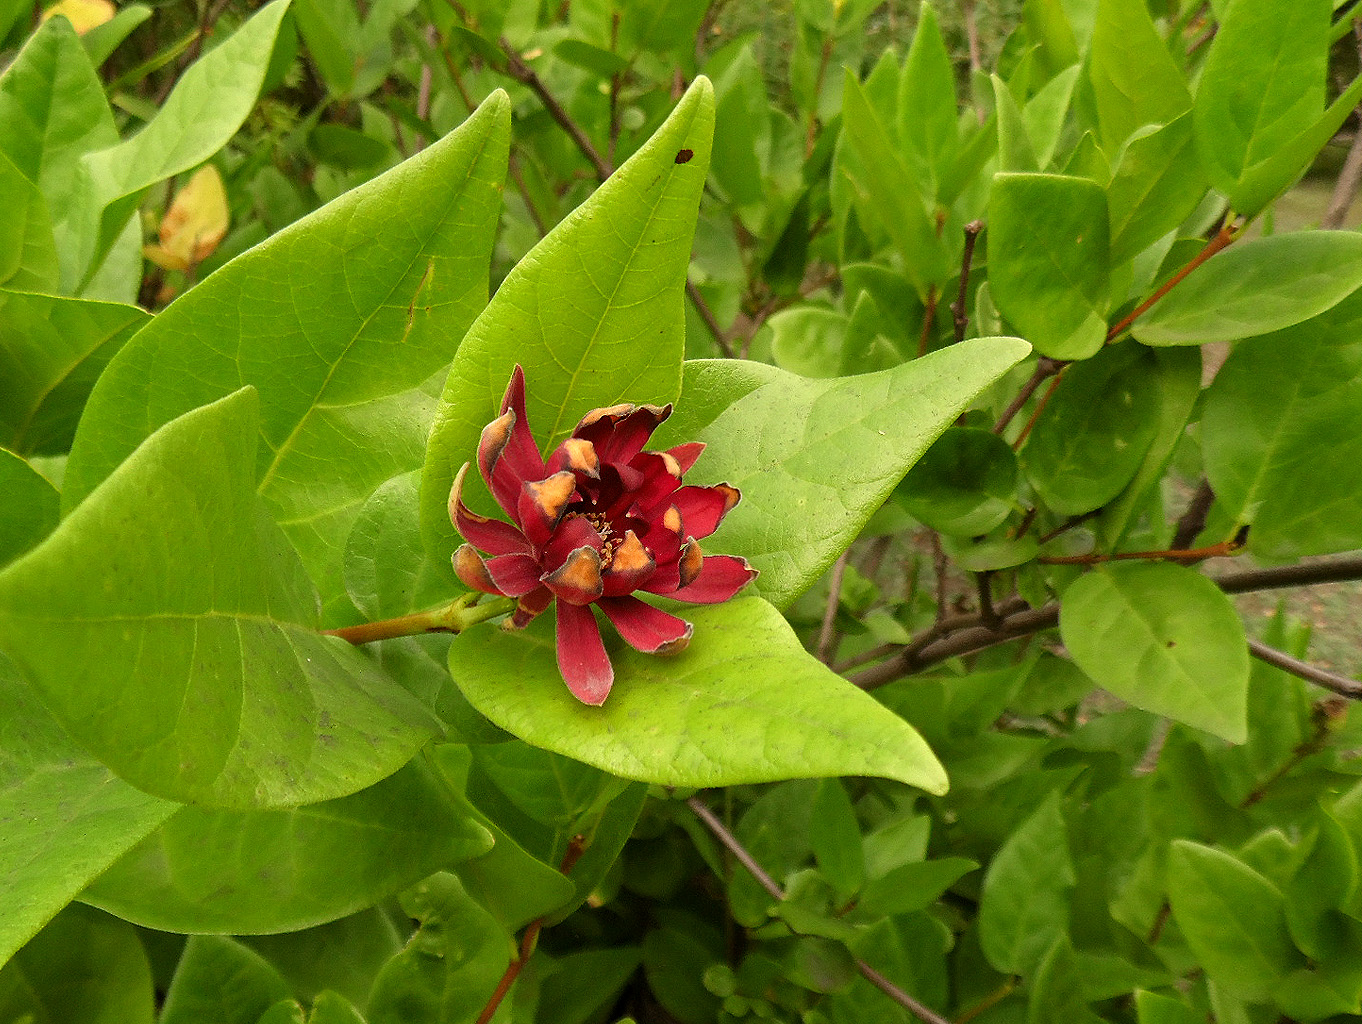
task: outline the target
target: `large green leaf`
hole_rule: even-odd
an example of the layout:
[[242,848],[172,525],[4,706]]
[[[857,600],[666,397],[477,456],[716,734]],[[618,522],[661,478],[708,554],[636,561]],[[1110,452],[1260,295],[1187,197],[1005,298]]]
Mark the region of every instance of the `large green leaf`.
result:
[[488,264],[506,165],[509,101],[497,91],[458,130],[412,159],[280,232],[204,281],[162,313],[117,355],[95,389],[75,440],[64,486],[64,509],[72,509],[157,426],[184,412],[251,384],[261,393],[260,493],[294,543],[328,603],[343,599],[342,540],[366,498],[385,480],[421,465],[438,376],[451,357],[460,337],[486,300]]
[[[528,422],[545,451],[564,440],[587,410],[625,402],[663,404],[677,399],[684,348],[683,292],[700,196],[708,168],[714,113],[712,89],[707,79],[698,78],[654,137],[513,269],[459,346],[431,432],[422,485],[422,532],[431,551],[450,552],[455,544],[447,503],[454,476],[462,465],[473,460],[481,431],[497,414],[514,366],[520,363],[526,375]],[[487,513],[496,507],[476,474],[470,474],[463,493],[470,506]],[[677,163],[681,150],[690,150],[691,159]]]
[[1117,496],[1136,474],[1154,437],[1160,403],[1156,361],[1149,350],[1130,344],[1108,347],[1093,357],[1068,368],[1020,455],[1026,475],[1048,508],[1060,515],[1080,515],[1098,508]]
[[1069,894],[1076,880],[1059,793],[1053,793],[1006,840],[993,859],[984,878],[978,918],[979,941],[989,962],[999,971],[1010,974],[1027,974],[1035,970],[1056,939],[1068,934]]
[[0,1020],[19,1022],[76,1022],[83,1024],[151,1024],[155,1017],[155,995],[148,960],[133,926],[89,908],[69,906],[0,970]]
[[1192,108],[1192,99],[1183,76],[1158,33],[1145,5],[1118,0],[1099,0],[1088,65],[1104,148],[1115,155],[1134,131],[1146,125],[1166,125]]
[[1316,120],[1324,109],[1331,0],[1306,0],[1285,4],[1275,0],[1231,0],[1224,12],[1201,74],[1194,106],[1196,144],[1202,163],[1213,184],[1243,213],[1257,213],[1256,209],[1247,209],[1235,194],[1237,185],[1250,169],[1271,157]]
[[7,450],[0,448],[0,492],[6,496],[0,508],[0,567],[32,547],[58,525],[59,495],[52,485],[25,461]]
[[1304,959],[1291,944],[1286,925],[1281,892],[1270,881],[1229,853],[1186,840],[1174,841],[1168,864],[1168,896],[1175,919],[1189,946],[1212,980],[1238,995],[1256,1001],[1271,995],[1277,982]]
[[80,156],[118,143],[117,129],[101,82],[80,39],[67,19],[57,17],[46,20],[30,38],[0,79],[0,149],[45,196],[59,243],[55,254],[61,262],[60,272],[53,266],[53,285],[59,280],[71,287],[81,271],[71,220],[81,202]]
[[1132,326],[1133,335],[1147,345],[1194,345],[1253,337],[1301,323],[1329,309],[1362,286],[1362,235],[1344,231],[1311,231],[1267,237],[1243,242],[1216,255],[1191,273]]
[[1042,353],[1060,359],[1085,359],[1100,349],[1105,337],[1109,280],[1109,217],[1104,189],[1089,179],[1058,175],[1007,173],[994,177],[989,207],[988,258],[991,294],[1006,320]]
[[190,937],[177,966],[159,1018],[160,1024],[202,1024],[210,1020],[217,1024],[256,1024],[267,1009],[290,994],[287,984],[275,969],[258,954],[233,939],[222,936],[196,935]]
[[917,180],[926,184],[924,194],[934,199],[940,195],[940,182],[949,178],[959,147],[959,133],[955,73],[934,10],[925,2],[921,8],[912,43],[898,82],[897,133],[905,159],[913,166]]
[[0,286],[20,289],[53,290],[58,282],[58,255],[47,206],[37,186],[27,179],[11,161],[0,151],[0,194],[6,197],[6,216],[0,223]]
[[255,493],[258,429],[254,391],[246,390],[184,415],[157,431],[38,547],[0,573],[0,642],[73,737],[135,786],[162,796],[224,806],[275,806],[313,802],[353,793],[396,771],[429,736],[435,725],[416,701],[346,643],[319,635],[317,594],[282,532],[264,514]]
[[172,932],[254,934],[297,930],[346,916],[398,892],[436,870],[485,853],[492,848],[492,836],[474,821],[461,794],[454,793],[419,759],[374,786],[340,799],[296,808],[253,811],[218,811],[186,807],[126,854],[81,894],[81,899],[144,926]]
[[[735,370],[721,361],[696,361],[686,365],[686,381],[675,426],[669,422],[659,434],[659,444],[698,439],[709,445],[691,475],[699,481],[725,480],[742,491],[742,501],[725,519],[712,547],[744,556],[762,573],[755,590],[778,607],[785,607],[817,579],[857,535],[911,466],[982,390],[1028,353],[1028,345],[1014,337],[969,340],[892,369],[853,377],[813,380],[774,370]],[[682,436],[683,427],[702,424],[697,434]]]
[[1333,309],[1305,324],[1237,346],[1207,391],[1203,441],[1208,476],[1221,506],[1239,523],[1251,523],[1249,549],[1267,558],[1286,559],[1362,547],[1362,342],[1362,293],[1356,293]]
[[1059,628],[1066,646],[1084,672],[1114,694],[1137,706],[1205,730],[1238,744],[1246,741],[1249,660],[1243,628],[1234,607],[1210,579],[1190,569],[1167,563],[1128,563],[1103,566],[1082,576],[1064,591]]
[[259,11],[234,34],[188,68],[150,122],[135,135],[115,145],[82,156],[76,193],[82,200],[77,242],[79,281],[63,280],[64,291],[78,290],[92,278],[147,190],[154,184],[201,164],[225,145],[251,112],[265,78],[278,29],[288,6],[288,0],[276,0]]
[[717,786],[800,777],[874,775],[896,779],[939,794],[947,788],[945,773],[913,728],[809,656],[778,612],[763,600],[741,599],[722,605],[685,610],[696,631],[689,647],[677,657],[661,658],[627,649],[613,652],[616,681],[609,700],[600,709],[583,705],[565,688],[556,664],[551,612],[517,635],[484,627],[459,635],[450,651],[450,671],[473,705],[494,722],[532,744],[579,759],[621,777],[674,786]]
[[369,1024],[411,1024],[414,1020],[436,1024],[462,1024],[473,1021],[489,999],[511,956],[511,937],[487,910],[471,898],[454,875],[442,872],[426,880],[403,898],[404,909],[422,925],[402,952],[388,962],[377,976],[365,1011]]
[[68,450],[87,397],[107,363],[130,336],[152,319],[142,308],[121,304],[0,290],[0,443],[22,453],[61,454]]
[[1113,267],[1119,266],[1182,224],[1206,194],[1207,184],[1193,145],[1191,116],[1185,114],[1160,127],[1137,129],[1125,146],[1107,189],[1107,199],[1110,224],[1110,259]]
[[147,795],[122,782],[73,742],[20,679],[8,660],[0,655],[0,722],[4,723],[4,741],[0,749],[0,887],[6,895],[6,912],[0,920],[0,960],[2,964],[93,878],[177,810],[179,805]]

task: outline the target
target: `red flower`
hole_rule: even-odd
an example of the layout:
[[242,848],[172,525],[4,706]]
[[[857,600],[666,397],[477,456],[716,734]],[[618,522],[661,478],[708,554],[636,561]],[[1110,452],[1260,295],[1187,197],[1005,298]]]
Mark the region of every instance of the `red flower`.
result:
[[455,480],[449,502],[452,521],[466,541],[453,555],[454,570],[469,588],[518,599],[511,625],[522,628],[557,599],[556,647],[559,670],[572,693],[585,704],[602,705],[610,690],[614,674],[590,605],[597,605],[629,644],[644,653],[676,653],[689,644],[693,626],[632,596],[636,589],[690,603],[717,603],[727,600],[758,575],[740,556],[703,555],[697,540],[710,536],[741,497],[730,485],[683,486],[682,477],[705,448],[696,441],[658,452],[642,451],[652,432],[671,413],[671,407],[620,405],[589,411],[566,441],[543,460],[526,421],[524,375],[517,365],[497,417],[483,430],[477,454],[480,473],[512,524],[474,514],[460,501],[466,463]]

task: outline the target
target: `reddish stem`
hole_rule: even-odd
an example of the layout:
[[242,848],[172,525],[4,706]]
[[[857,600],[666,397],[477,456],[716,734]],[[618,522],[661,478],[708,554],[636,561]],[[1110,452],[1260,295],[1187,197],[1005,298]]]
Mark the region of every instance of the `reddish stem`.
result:
[[1227,221],[1201,251],[1148,298],[1107,332],[1107,342],[1112,341],[1125,331],[1129,326],[1195,269],[1235,240],[1237,229],[1232,221]]

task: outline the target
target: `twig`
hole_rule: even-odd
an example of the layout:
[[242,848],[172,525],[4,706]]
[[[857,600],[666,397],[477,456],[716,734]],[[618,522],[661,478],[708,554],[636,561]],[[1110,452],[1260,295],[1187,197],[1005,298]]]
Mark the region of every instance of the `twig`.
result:
[[926,306],[920,334],[917,352],[917,357],[920,358],[926,354],[935,323],[938,299],[937,285],[933,283],[928,286]]
[[1130,325],[1194,270],[1234,241],[1237,236],[1237,228],[1233,221],[1227,221],[1203,249],[1149,297],[1118,323],[1109,329],[1106,337],[1109,343],[1125,331]]
[[[1336,181],[1329,205],[1321,221],[1321,228],[1336,229],[1343,227],[1349,210],[1362,184],[1362,127],[1358,127],[1343,166]],[[1354,22],[1353,31],[1360,59],[1362,59],[1362,23]],[[1356,115],[1362,123],[1362,106]]]
[[949,562],[942,545],[940,535],[933,531],[931,538],[935,579],[935,594],[936,604],[935,621],[938,626],[944,621],[948,613],[947,592]]
[[1049,386],[1041,398],[1029,419],[1012,444],[1014,451],[1020,450],[1061,381],[1065,370],[1069,364],[1065,364],[1054,376]]
[[968,322],[968,284],[974,249],[978,236],[985,226],[983,220],[974,220],[965,226],[964,231],[965,238],[962,256],[958,293],[955,302],[949,306],[953,315],[954,331],[954,339],[957,344],[964,340]]
[[[518,954],[508,965],[497,987],[477,1019],[476,1024],[488,1024],[534,950],[546,917],[541,916],[530,923],[523,934]],[[558,869],[562,875],[568,875],[586,848],[586,838],[577,834],[571,840]]]
[[[785,900],[785,892],[760,865],[752,855],[697,795],[687,799],[686,804],[723,846],[745,867],[768,894],[777,901]],[[929,1024],[950,1024],[949,1021],[904,991],[858,957],[856,964],[860,974],[891,999]]]
[[1248,529],[1243,527],[1233,539],[1196,549],[1179,549],[1175,548],[1134,552],[1120,552],[1108,554],[1096,553],[1056,556],[1039,556],[1036,561],[1042,564],[1065,564],[1092,565],[1121,560],[1164,560],[1188,563],[1203,561],[1210,558],[1234,556],[1242,550]]
[[850,555],[849,547],[837,560],[833,567],[830,583],[830,593],[821,626],[817,648],[817,658],[825,664],[830,664],[835,655],[837,635],[835,629],[835,620],[838,609],[843,582]]
[[688,278],[685,286],[686,294],[691,300],[705,325],[713,337],[723,356],[727,358],[734,358],[734,352],[727,334],[719,324],[715,315],[696,285]]
[[1263,590],[1328,583],[1362,580],[1362,556],[1356,555],[1317,563],[1238,571],[1211,578],[1223,592],[1233,594]]
[[1207,478],[1203,476],[1200,481],[1195,492],[1183,514],[1179,519],[1170,546],[1175,549],[1184,548],[1191,544],[1206,526],[1207,518],[1215,496]]
[[989,628],[997,628],[1001,621],[994,607],[992,596],[991,583],[993,575],[992,571],[982,571],[975,574],[981,624]]
[[1000,436],[1030,398],[1042,382],[1060,372],[1066,363],[1041,355],[1031,378],[1022,387],[991,430],[995,434]]
[[388,639],[439,632],[458,633],[476,624],[514,610],[515,602],[505,598],[495,598],[484,603],[478,603],[481,594],[468,593],[447,605],[390,619],[320,631],[322,635],[334,636],[356,645]]
[[541,101],[551,116],[570,136],[578,148],[592,165],[598,180],[604,182],[611,174],[611,167],[595,148],[590,139],[508,40],[504,36],[498,40],[500,48],[507,59],[507,73],[517,81],[529,87]]
[[1351,699],[1362,699],[1362,682],[1306,662],[1254,639],[1249,639],[1248,646],[1251,654],[1264,662]]

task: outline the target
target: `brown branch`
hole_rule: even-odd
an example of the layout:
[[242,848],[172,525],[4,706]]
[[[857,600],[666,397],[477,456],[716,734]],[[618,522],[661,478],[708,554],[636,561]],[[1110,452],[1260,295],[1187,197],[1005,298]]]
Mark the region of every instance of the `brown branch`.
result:
[[[491,1020],[534,950],[546,917],[541,916],[530,923],[523,934],[518,955],[508,965],[497,987],[477,1019],[476,1024],[488,1024]],[[586,848],[586,838],[577,834],[571,840],[559,868],[560,873],[567,876]]]
[[1032,376],[1019,391],[992,429],[993,434],[1001,435],[1041,384],[1047,379],[1059,373],[1066,363],[1041,355]]
[[1108,554],[1098,553],[1058,556],[1039,556],[1036,561],[1042,564],[1065,564],[1092,565],[1121,560],[1165,560],[1188,563],[1203,561],[1210,558],[1234,556],[1242,550],[1248,529],[1244,527],[1233,539],[1197,549],[1168,549],[1133,552],[1120,552]]
[[1041,398],[1029,419],[1014,441],[1012,446],[1015,451],[1020,449],[1035,426],[1040,416],[1050,400],[1061,381],[1065,368],[1070,364],[1066,364],[1054,376],[1049,386]]
[[685,286],[686,294],[691,300],[705,325],[710,332],[724,357],[729,358],[734,358],[734,351],[727,333],[720,325],[713,311],[695,284],[688,278]]
[[1351,699],[1362,699],[1362,682],[1306,662],[1254,639],[1249,639],[1248,643],[1250,654],[1264,662]]
[[1212,579],[1222,591],[1232,594],[1280,588],[1362,580],[1362,554],[1328,561],[1263,569],[1255,569],[1223,574]]
[[817,647],[817,658],[825,664],[831,664],[836,651],[837,634],[835,630],[835,621],[840,601],[841,592],[850,554],[849,547],[837,560],[833,567],[830,583],[830,592],[821,626]]
[[[687,799],[686,804],[723,846],[742,864],[769,895],[777,901],[783,901],[787,894],[761,866],[752,855],[703,801],[697,795]],[[904,991],[858,957],[856,963],[859,973],[883,993],[928,1024],[950,1024],[949,1021]],[[791,931],[801,934],[791,926]]]
[[1148,298],[1137,306],[1134,310],[1109,330],[1106,337],[1108,342],[1115,340],[1137,319],[1194,270],[1234,241],[1237,236],[1237,226],[1231,221],[1225,223],[1203,249]]
[[498,40],[500,48],[507,59],[507,73],[517,81],[529,87],[541,101],[553,119],[565,130],[582,153],[592,165],[598,180],[604,182],[609,176],[612,169],[605,159],[600,155],[587,135],[549,90],[545,84],[506,38],[502,37]]
[[[1321,227],[1327,229],[1343,228],[1348,213],[1362,185],[1362,126],[1355,133],[1343,166],[1340,171],[1327,209],[1321,221]],[[1352,27],[1360,60],[1362,58],[1362,23],[1354,22]],[[1356,115],[1362,125],[1362,105]]]
[[938,300],[937,286],[933,283],[928,286],[927,300],[917,348],[917,357],[920,358],[926,354],[935,324]]
[[1203,476],[1200,481],[1195,492],[1183,514],[1179,519],[1170,546],[1175,549],[1188,547],[1205,528],[1210,509],[1213,503],[1215,495],[1207,478]]
[[972,263],[974,249],[978,236],[985,226],[983,220],[974,220],[964,227],[965,240],[962,255],[957,298],[950,308],[953,315],[954,339],[957,344],[964,340],[968,322],[968,284]]

